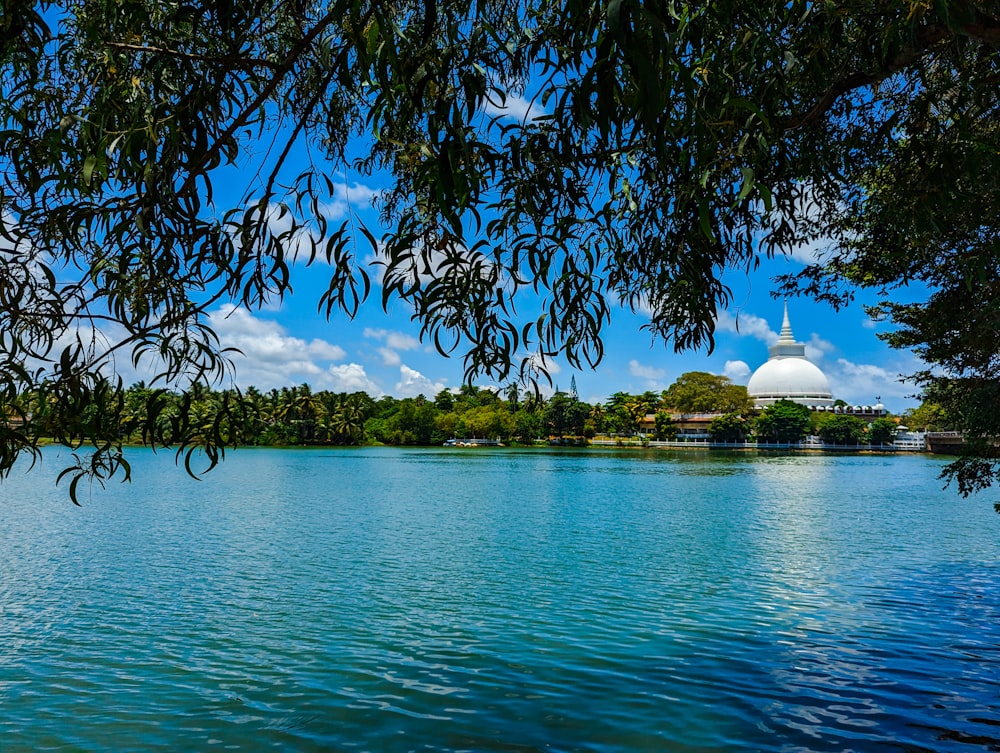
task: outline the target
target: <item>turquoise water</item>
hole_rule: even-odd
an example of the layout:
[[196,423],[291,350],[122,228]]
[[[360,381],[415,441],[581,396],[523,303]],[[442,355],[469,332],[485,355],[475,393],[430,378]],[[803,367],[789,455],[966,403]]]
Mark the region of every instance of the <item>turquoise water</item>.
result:
[[167,455],[133,452],[135,483],[95,491],[76,509],[53,484],[59,461],[52,452],[32,475],[17,475],[0,485],[0,751],[42,750],[531,751],[984,751],[1000,741],[1000,523],[989,498],[963,502],[936,479],[942,463],[930,457],[776,456],[478,450],[398,450],[375,448],[337,451],[239,450],[201,483],[189,480]]

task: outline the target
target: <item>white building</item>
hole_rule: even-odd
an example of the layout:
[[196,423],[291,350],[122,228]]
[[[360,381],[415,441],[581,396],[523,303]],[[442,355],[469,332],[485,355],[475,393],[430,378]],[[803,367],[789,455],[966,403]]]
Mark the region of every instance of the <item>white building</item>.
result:
[[805,357],[805,345],[795,341],[790,324],[786,302],[783,323],[778,341],[769,348],[770,358],[753,373],[747,385],[747,392],[759,409],[781,400],[788,400],[815,408],[832,406],[834,401],[827,378],[822,370]]

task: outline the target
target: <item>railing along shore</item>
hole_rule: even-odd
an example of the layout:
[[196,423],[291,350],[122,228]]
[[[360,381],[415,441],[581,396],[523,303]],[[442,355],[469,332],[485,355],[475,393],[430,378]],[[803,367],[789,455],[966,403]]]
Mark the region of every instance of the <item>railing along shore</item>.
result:
[[590,440],[590,445],[606,447],[633,447],[707,449],[733,449],[825,451],[915,452],[927,452],[925,444],[911,442],[875,445],[864,444],[850,445],[839,445],[816,442],[783,443],[775,442],[715,442],[705,439],[675,440],[652,440],[639,437],[625,438],[597,437]]

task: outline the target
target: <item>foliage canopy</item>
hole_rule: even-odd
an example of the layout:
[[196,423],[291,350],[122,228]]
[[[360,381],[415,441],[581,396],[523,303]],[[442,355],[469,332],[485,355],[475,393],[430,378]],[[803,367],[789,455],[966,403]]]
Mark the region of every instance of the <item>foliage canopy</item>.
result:
[[799,442],[809,434],[811,427],[810,413],[807,407],[788,400],[779,400],[766,407],[756,419],[754,431],[759,442],[795,443]]
[[734,385],[728,377],[702,372],[688,372],[683,374],[668,387],[663,396],[664,402],[671,407],[682,413],[720,412],[733,413],[747,413],[753,408],[753,402],[749,397],[746,388],[740,385]]
[[861,419],[853,415],[833,415],[827,414],[823,416],[823,420],[818,422],[817,433],[824,442],[835,445],[859,445],[866,442],[866,425]]
[[[356,312],[371,290],[373,276],[362,260],[376,256],[383,303],[401,298],[439,351],[462,355],[469,378],[531,376],[538,359],[519,354],[563,355],[573,367],[598,363],[612,302],[650,312],[649,330],[678,348],[711,346],[716,312],[731,303],[722,272],[754,269],[762,255],[785,254],[827,238],[828,255],[788,286],[838,303],[858,285],[888,290],[917,280],[930,290],[929,308],[887,304],[881,312],[904,325],[892,343],[916,349],[951,378],[939,401],[987,440],[998,417],[951,410],[947,395],[996,391],[997,204],[1000,163],[997,113],[1000,4],[981,0],[634,2],[519,0],[166,2],[147,0],[3,1],[0,29],[0,394],[8,420],[0,437],[0,471],[36,444],[22,395],[40,387],[45,400],[66,407],[55,438],[100,448],[88,470],[112,475],[120,463],[118,437],[87,411],[103,393],[124,394],[114,375],[115,358],[153,359],[165,384],[209,381],[224,372],[225,360],[204,313],[222,299],[255,308],[290,291],[295,260],[322,265],[330,284],[318,304],[327,314]],[[379,200],[381,228],[329,221],[324,209],[343,173],[383,175],[391,185]],[[196,422],[180,416],[170,440],[215,452],[227,442],[218,419]],[[540,294],[540,309],[521,313],[514,305],[526,288]],[[522,95],[533,106],[522,118],[503,108]],[[964,323],[944,331],[937,315],[957,311]]]

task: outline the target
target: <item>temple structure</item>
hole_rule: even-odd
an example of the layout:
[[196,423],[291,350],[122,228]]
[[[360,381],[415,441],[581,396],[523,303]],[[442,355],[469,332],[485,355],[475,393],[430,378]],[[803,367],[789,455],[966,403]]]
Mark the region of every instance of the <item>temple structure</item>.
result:
[[790,324],[786,302],[783,322],[778,341],[769,348],[770,358],[753,373],[747,385],[748,394],[754,401],[756,407],[761,408],[781,400],[789,400],[817,409],[822,409],[833,405],[834,401],[827,378],[820,368],[805,357],[805,344],[795,341]]

